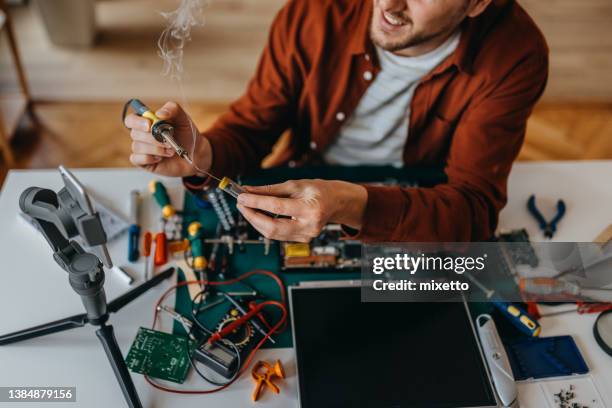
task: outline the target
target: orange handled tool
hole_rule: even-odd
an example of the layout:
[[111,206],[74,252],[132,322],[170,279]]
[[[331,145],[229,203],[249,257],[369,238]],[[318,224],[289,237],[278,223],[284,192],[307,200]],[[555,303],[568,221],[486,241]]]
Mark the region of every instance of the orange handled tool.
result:
[[167,241],[165,233],[161,232],[156,234],[155,239],[155,243],[154,266],[161,266],[167,263],[168,256],[167,247]]
[[285,378],[285,372],[280,360],[277,360],[273,366],[265,361],[258,361],[254,366],[251,373],[256,385],[252,395],[252,400],[257,401],[262,393],[264,384],[275,393],[280,394],[280,388],[270,380],[274,378],[278,378],[282,379]]
[[143,254],[145,257],[145,280],[151,279],[150,278],[150,273],[149,268],[150,260],[149,258],[151,254],[152,238],[152,233],[147,231],[144,235],[143,238]]

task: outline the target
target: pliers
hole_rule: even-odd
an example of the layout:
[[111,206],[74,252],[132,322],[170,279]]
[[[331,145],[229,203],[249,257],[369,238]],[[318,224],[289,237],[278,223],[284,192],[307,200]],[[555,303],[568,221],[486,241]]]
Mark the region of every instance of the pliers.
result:
[[539,228],[543,231],[546,238],[551,239],[556,231],[558,222],[562,219],[566,211],[566,207],[565,202],[561,199],[558,200],[557,205],[557,212],[555,216],[549,221],[547,221],[537,207],[535,199],[535,195],[531,195],[528,200],[527,207],[531,215],[535,218],[539,225]]

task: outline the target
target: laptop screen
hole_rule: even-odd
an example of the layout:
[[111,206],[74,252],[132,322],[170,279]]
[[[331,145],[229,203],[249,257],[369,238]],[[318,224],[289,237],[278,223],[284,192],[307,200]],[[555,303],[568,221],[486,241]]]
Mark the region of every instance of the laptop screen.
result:
[[497,405],[469,318],[465,305],[459,302],[447,303],[361,303],[359,287],[322,287],[318,288],[292,288],[291,303],[298,371],[300,402],[302,408],[351,407],[401,408],[408,407],[488,407]]

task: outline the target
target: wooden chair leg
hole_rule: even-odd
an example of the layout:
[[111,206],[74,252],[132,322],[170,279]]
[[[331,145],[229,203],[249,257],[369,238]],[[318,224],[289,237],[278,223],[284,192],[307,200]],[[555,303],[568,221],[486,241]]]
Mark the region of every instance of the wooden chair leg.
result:
[[14,157],[8,138],[5,134],[3,125],[0,119],[0,148],[4,161],[5,165],[9,168],[15,167],[15,161]]

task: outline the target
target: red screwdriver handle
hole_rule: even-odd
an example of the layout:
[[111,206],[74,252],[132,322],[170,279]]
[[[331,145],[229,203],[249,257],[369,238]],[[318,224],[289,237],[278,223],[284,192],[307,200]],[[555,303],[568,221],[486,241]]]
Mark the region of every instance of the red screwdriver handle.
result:
[[149,257],[151,253],[152,241],[152,233],[147,231],[144,235],[143,238],[143,253],[145,257]]

